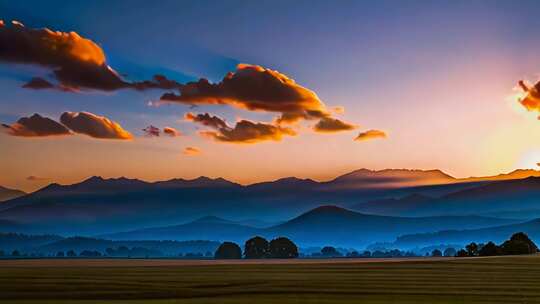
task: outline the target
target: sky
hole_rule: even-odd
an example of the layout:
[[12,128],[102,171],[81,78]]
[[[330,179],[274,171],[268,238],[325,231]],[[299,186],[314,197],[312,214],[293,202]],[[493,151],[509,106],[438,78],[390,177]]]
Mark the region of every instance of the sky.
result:
[[[0,1],[0,83],[0,123],[6,124],[0,134],[0,185],[31,191],[53,182],[74,183],[93,175],[137,178],[150,181],[174,178],[222,177],[245,184],[291,176],[324,180],[360,168],[380,169],[393,168],[439,169],[456,177],[491,175],[520,168],[535,168],[540,160],[540,126],[537,103],[525,108],[518,101],[518,80],[538,81],[540,40],[534,38],[540,21],[536,16],[540,3],[531,1],[149,1]],[[31,125],[17,120],[37,114],[51,119],[58,130],[54,136],[27,129]],[[159,129],[159,137],[142,131],[150,125]],[[24,35],[35,48],[13,42]],[[154,81],[154,75],[163,75],[169,83]],[[53,42],[44,42],[43,37],[55,37]],[[36,76],[45,83],[29,82]],[[60,33],[44,32],[43,27]],[[528,96],[534,101],[536,90]],[[12,19],[24,25],[11,24]]]

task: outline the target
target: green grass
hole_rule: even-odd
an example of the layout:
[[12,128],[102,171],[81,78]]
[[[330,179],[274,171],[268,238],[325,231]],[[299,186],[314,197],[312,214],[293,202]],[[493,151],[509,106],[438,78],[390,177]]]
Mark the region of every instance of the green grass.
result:
[[540,256],[525,256],[441,261],[425,261],[390,263],[359,263],[343,264],[241,265],[179,266],[171,267],[60,267],[50,268],[0,267],[0,302],[17,304],[28,303],[139,303],[150,304],[189,303],[276,303],[280,304],[291,303],[540,303]]

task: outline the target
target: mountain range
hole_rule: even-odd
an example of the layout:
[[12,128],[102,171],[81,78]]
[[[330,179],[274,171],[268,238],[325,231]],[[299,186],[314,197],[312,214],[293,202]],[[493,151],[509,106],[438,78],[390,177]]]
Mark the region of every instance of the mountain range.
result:
[[0,230],[30,233],[51,233],[63,235],[107,236],[113,239],[161,239],[182,240],[193,239],[224,240],[242,240],[255,234],[271,237],[283,235],[295,238],[305,246],[317,246],[331,243],[337,246],[365,244],[374,241],[390,241],[404,234],[430,233],[443,230],[474,229],[513,224],[534,218],[536,212],[519,213],[523,210],[540,210],[540,205],[535,199],[540,192],[540,172],[533,170],[517,170],[511,173],[483,178],[456,179],[439,170],[420,170],[390,169],[378,171],[360,169],[325,182],[290,177],[270,182],[242,185],[220,178],[214,179],[203,177],[191,180],[177,179],[155,182],[147,182],[135,179],[92,177],[79,183],[68,185],[51,184],[35,192],[0,203]]

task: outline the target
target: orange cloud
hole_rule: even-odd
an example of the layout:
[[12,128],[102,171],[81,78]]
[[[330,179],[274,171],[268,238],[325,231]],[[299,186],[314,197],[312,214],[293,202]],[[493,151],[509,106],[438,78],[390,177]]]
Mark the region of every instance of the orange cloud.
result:
[[25,117],[21,118],[15,123],[11,125],[3,124],[2,126],[6,129],[8,134],[13,136],[30,137],[43,137],[48,136],[71,135],[71,132],[63,125],[47,117],[43,117],[36,113],[30,117]]
[[87,135],[95,138],[108,139],[118,139],[123,140],[132,139],[133,137],[130,133],[122,128],[121,125],[105,117],[96,115],[88,112],[64,112],[61,116],[60,121],[66,126],[74,132]]
[[221,142],[236,143],[251,144],[269,140],[276,141],[280,141],[283,136],[295,136],[296,132],[290,128],[282,127],[269,124],[260,123],[256,123],[246,120],[242,120],[237,122],[234,128],[222,128],[217,131],[202,131],[201,134],[209,137],[217,141]]
[[203,131],[199,133],[202,135],[208,137],[220,142],[239,143],[246,143],[250,144],[269,140],[280,141],[284,135],[295,136],[296,132],[290,128],[272,124],[251,122],[247,120],[241,120],[233,127],[228,126],[224,120],[216,116],[213,116],[207,113],[203,114],[186,113],[186,119],[207,126],[216,130],[217,131]]
[[163,133],[168,136],[173,137],[181,136],[181,132],[175,129],[176,128],[168,127],[164,127],[163,129]]
[[0,61],[11,62],[15,63],[40,65],[51,69],[54,77],[60,84],[56,85],[42,78],[34,78],[22,87],[32,89],[58,89],[73,92],[88,89],[93,90],[112,91],[124,88],[130,88],[139,90],[152,89],[174,89],[182,85],[161,75],[157,75],[151,80],[139,82],[127,82],[112,68],[107,64],[104,51],[92,40],[82,37],[75,32],[69,32],[53,31],[47,28],[39,29],[27,28],[19,22],[13,21],[11,26],[7,26],[2,22],[0,28]]
[[362,132],[353,140],[358,141],[366,141],[371,139],[382,138],[387,138],[387,134],[383,131],[379,130],[367,130],[369,131]]
[[[103,50],[94,41],[82,37],[75,32],[67,32],[54,31],[47,29],[30,29],[17,22],[12,22],[11,26],[0,26],[0,60],[17,63],[42,65],[52,69],[55,78],[59,81],[61,86],[75,90],[82,89],[114,90],[128,86],[114,70],[107,65]],[[32,81],[25,86],[32,89]]]
[[534,86],[530,87],[522,80],[518,83],[526,95],[518,100],[528,111],[533,111],[540,112],[540,82],[537,82]]
[[185,114],[185,119],[189,121],[191,121],[216,129],[224,128],[228,128],[226,122],[222,119],[216,116],[211,116],[211,115],[207,113],[203,114],[197,114],[189,113],[189,112]]
[[229,72],[221,82],[213,84],[205,79],[201,79],[197,82],[190,82],[179,88],[179,95],[170,92],[162,95],[161,100],[167,102],[175,102],[194,105],[201,104],[224,104],[253,111],[264,111],[281,113],[280,122],[292,122],[302,118],[307,119],[319,118],[329,116],[329,113],[323,103],[313,91],[299,85],[292,79],[280,72],[255,65],[239,64],[235,72]]
[[332,133],[344,131],[348,131],[352,130],[356,128],[356,126],[342,121],[341,120],[329,117],[325,117],[325,118],[320,119],[318,123],[315,125],[313,129],[317,132],[324,133]]
[[195,147],[187,147],[183,150],[183,154],[193,156],[201,154],[202,152],[199,148]]

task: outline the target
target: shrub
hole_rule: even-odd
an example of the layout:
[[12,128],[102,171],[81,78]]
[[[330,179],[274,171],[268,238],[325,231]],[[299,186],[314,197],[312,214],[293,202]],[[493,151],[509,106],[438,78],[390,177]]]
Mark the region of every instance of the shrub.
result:
[[442,256],[442,252],[440,250],[436,249],[432,251],[431,254],[432,257],[440,257]]

